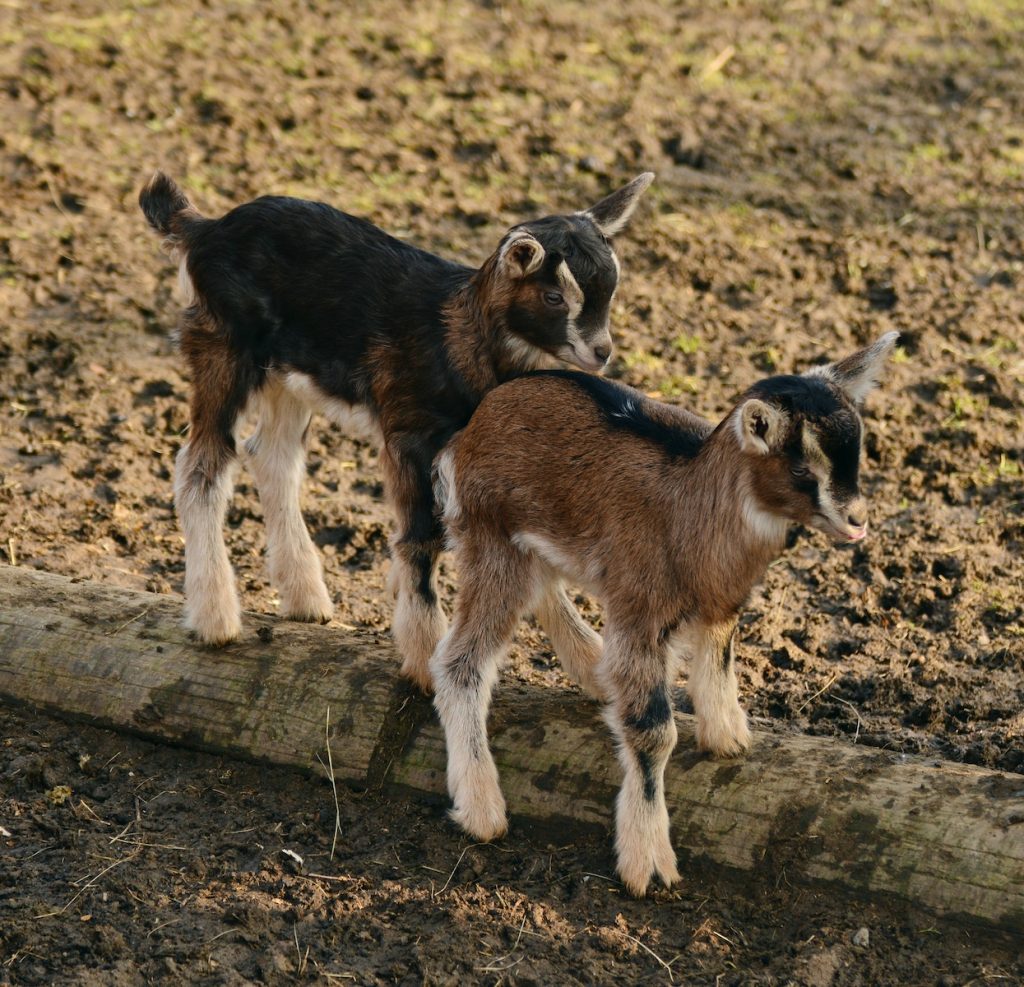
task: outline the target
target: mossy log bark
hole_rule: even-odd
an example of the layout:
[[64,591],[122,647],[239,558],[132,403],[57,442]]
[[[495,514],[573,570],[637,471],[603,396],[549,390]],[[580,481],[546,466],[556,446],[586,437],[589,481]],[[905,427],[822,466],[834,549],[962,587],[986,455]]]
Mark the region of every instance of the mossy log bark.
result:
[[[445,743],[429,701],[397,679],[398,660],[386,636],[295,624],[247,614],[243,640],[222,649],[202,648],[180,628],[180,598],[145,594],[4,566],[0,570],[0,698],[167,742],[321,772],[328,712],[335,777],[352,785],[437,799],[445,796]],[[835,886],[860,895],[895,896],[942,914],[956,914],[1024,932],[1024,777],[855,747],[841,741],[756,732],[753,749],[745,758],[717,762],[695,753],[692,717],[676,714],[681,739],[667,771],[666,794],[681,866],[701,863],[772,880]],[[576,696],[519,688],[497,692],[489,733],[514,824],[530,823],[565,835],[610,828],[619,770],[596,704]]]

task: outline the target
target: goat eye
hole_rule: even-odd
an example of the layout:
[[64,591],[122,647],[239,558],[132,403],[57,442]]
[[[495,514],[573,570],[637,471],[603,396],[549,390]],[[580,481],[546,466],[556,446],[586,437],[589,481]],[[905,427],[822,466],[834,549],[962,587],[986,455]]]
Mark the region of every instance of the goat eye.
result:
[[791,475],[796,478],[803,479],[811,476],[811,470],[805,465],[795,465],[790,467]]
[[549,291],[544,293],[544,299],[547,304],[553,307],[556,307],[562,305],[564,300],[561,292]]

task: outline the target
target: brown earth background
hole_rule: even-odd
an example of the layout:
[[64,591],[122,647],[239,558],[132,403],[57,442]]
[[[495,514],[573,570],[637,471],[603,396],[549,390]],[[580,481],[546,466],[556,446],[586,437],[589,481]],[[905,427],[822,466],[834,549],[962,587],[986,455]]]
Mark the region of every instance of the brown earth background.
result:
[[[852,742],[1024,773],[1024,501],[1021,414],[1024,391],[1024,10],[1018,2],[619,3],[455,2],[144,4],[3,0],[0,4],[0,553],[6,562],[158,592],[181,591],[184,556],[172,509],[171,468],[185,428],[188,384],[168,334],[177,321],[173,269],[135,206],[138,187],[157,166],[169,171],[208,215],[268,191],[327,200],[423,247],[474,264],[511,223],[547,212],[583,208],[643,169],[659,175],[618,246],[624,273],[613,314],[617,350],[610,375],[717,419],[754,379],[840,356],[894,328],[903,335],[889,378],[868,403],[865,478],[873,533],[850,551],[803,530],[749,603],[739,642],[743,702],[757,720]],[[641,983],[745,984],[1024,983],[1019,942],[940,922],[888,903],[840,902],[777,882],[741,884],[700,872],[644,903],[628,900],[616,882],[608,841],[556,846],[515,831],[501,845],[471,848],[437,808],[341,792],[342,839],[330,860],[335,805],[328,786],[280,772],[152,745],[4,707],[0,724],[0,983]],[[375,451],[319,421],[311,436],[305,510],[337,601],[335,625],[386,629],[391,607],[384,589],[389,527]],[[273,613],[256,490],[243,472],[226,530],[247,608]],[[547,688],[568,688],[543,637],[524,624],[505,674]]]

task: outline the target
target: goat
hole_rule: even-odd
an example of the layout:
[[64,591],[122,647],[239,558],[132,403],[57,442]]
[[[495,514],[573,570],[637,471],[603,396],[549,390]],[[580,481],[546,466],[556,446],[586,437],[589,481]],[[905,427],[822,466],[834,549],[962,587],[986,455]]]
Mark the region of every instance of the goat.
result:
[[370,433],[381,445],[386,487],[398,520],[389,582],[397,598],[392,630],[404,659],[402,672],[428,689],[428,660],[447,623],[436,595],[436,565],[443,538],[432,495],[431,463],[448,438],[466,423],[485,392],[503,381],[555,359],[597,372],[610,357],[609,310],[620,270],[610,239],[623,228],[654,175],[646,172],[585,211],[522,223],[509,230],[479,270],[454,263],[393,238],[372,224],[317,202],[267,195],[215,219],[202,218],[173,180],[158,172],[139,194],[141,210],[179,262],[179,278],[188,302],[180,330],[180,347],[192,377],[189,438],[176,459],[175,503],[185,538],[186,623],[203,643],[223,644],[241,631],[239,598],[221,532],[237,454],[235,432],[248,408],[258,412],[257,430],[244,446],[256,478],[267,527],[269,570],[285,617],[325,623],[333,612],[322,569],[299,510],[299,491],[304,472],[304,438],[314,410]]
[[[738,754],[751,743],[746,717],[738,701],[733,646],[737,618],[753,587],[784,548],[790,523],[809,524],[841,542],[857,542],[867,533],[866,504],[858,485],[863,427],[857,408],[874,385],[899,334],[889,333],[861,352],[798,376],[775,376],[754,384],[716,427],[704,419],[607,380],[569,371],[539,371],[503,385],[484,398],[468,425],[438,457],[435,481],[459,576],[453,623],[430,660],[437,710],[446,735],[452,818],[475,838],[490,841],[506,832],[506,807],[487,742],[486,718],[500,660],[520,616],[533,609],[568,674],[605,706],[625,777],[615,807],[618,871],[630,892],[642,897],[654,872],[668,886],[679,879],[664,796],[664,769],[677,738],[670,692],[681,651],[690,657],[689,690],[697,716],[698,747],[720,757]],[[584,623],[562,587],[567,577],[602,600],[605,616],[604,640]]]

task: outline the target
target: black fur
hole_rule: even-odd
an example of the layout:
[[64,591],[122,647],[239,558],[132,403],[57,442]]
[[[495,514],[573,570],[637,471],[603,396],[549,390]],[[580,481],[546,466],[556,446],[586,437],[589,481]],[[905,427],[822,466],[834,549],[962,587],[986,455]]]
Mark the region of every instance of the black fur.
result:
[[171,178],[158,173],[140,194],[140,205],[148,221],[184,259],[197,299],[184,315],[180,343],[195,382],[191,444],[211,449],[205,460],[194,450],[191,469],[215,479],[234,452],[233,429],[239,413],[270,372],[305,374],[324,395],[367,410],[381,430],[390,496],[399,515],[396,549],[412,570],[415,591],[428,608],[436,605],[433,577],[442,534],[432,497],[431,463],[448,439],[466,423],[485,392],[568,345],[568,306],[545,301],[560,287],[555,272],[563,258],[584,295],[584,306],[574,325],[586,343],[604,333],[618,274],[610,246],[594,222],[582,215],[554,216],[523,224],[505,236],[528,232],[544,251],[543,265],[527,277],[516,276],[499,249],[479,270],[452,262],[394,238],[372,224],[322,203],[270,195],[237,207],[219,219],[202,218]]
[[[853,495],[857,490],[862,430],[861,420],[853,406],[834,384],[824,378],[789,375],[779,375],[759,382],[745,395],[770,402],[782,408],[798,420],[800,426],[792,430],[785,452],[795,466],[803,460],[802,434],[803,422],[813,422],[820,446],[832,465],[831,473],[833,489],[840,496]],[[810,478],[794,478],[794,487],[817,499],[817,481]]]
[[635,729],[646,732],[665,725],[671,719],[672,711],[671,702],[666,685],[660,685],[653,690],[649,696],[647,708],[637,717],[631,717],[626,720],[626,725]]
[[646,802],[652,802],[656,800],[658,778],[655,774],[649,752],[640,749],[637,753],[638,763],[643,776],[644,786],[643,792]]
[[790,412],[795,412],[812,419],[825,418],[844,408],[845,404],[837,389],[823,378],[794,375],[777,375],[758,382],[747,392],[746,397],[757,398],[776,405]]
[[832,484],[834,492],[840,497],[853,496],[857,493],[861,445],[862,426],[859,418],[855,415],[834,415],[829,419],[827,428],[818,428],[819,444],[832,463]]
[[181,190],[168,176],[158,172],[142,191],[139,198],[140,206],[148,222],[160,234],[166,236],[172,235],[171,219],[189,207],[189,202]]
[[568,370],[547,370],[535,372],[529,376],[553,377],[571,382],[588,396],[597,406],[607,424],[612,428],[622,428],[661,447],[671,459],[693,459],[699,454],[711,429],[709,424],[707,432],[699,432],[675,423],[651,415],[648,409],[654,405],[645,395],[634,389],[603,378]]
[[187,250],[189,274],[205,305],[229,333],[234,348],[258,367],[286,367],[310,375],[326,393],[350,403],[365,405],[379,413],[379,395],[374,395],[374,371],[365,361],[368,348],[386,332],[389,349],[401,354],[405,372],[426,389],[430,406],[447,409],[433,425],[446,438],[469,417],[475,401],[467,386],[447,371],[441,308],[450,296],[469,281],[474,271],[397,240],[370,223],[321,203],[267,196],[238,207],[217,221],[196,218],[183,225],[182,246]]

